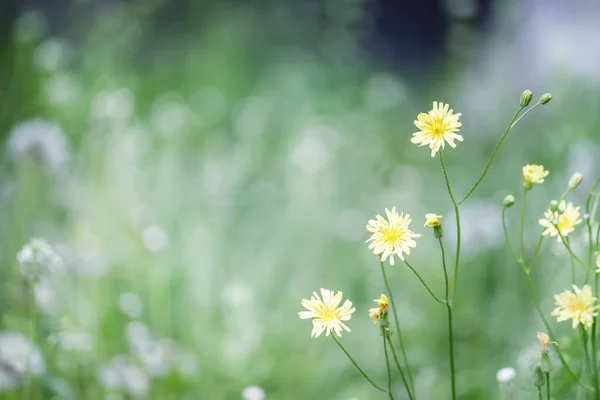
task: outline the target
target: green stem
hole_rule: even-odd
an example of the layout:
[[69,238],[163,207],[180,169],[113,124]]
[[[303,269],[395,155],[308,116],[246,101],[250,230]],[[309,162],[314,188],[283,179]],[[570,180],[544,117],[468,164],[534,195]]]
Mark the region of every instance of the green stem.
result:
[[385,336],[388,342],[390,348],[392,352],[393,357],[399,372],[402,380],[406,388],[409,399],[413,400],[417,397],[411,393],[405,374],[404,374],[399,362],[397,356],[395,349],[393,346],[389,337],[389,335]]
[[[592,209],[595,210],[598,205],[598,201],[600,197],[597,197],[591,210],[590,208],[592,199],[598,186],[600,183],[600,178],[598,178],[593,185],[586,202],[586,213],[588,216],[586,223],[588,230],[588,264],[593,270],[594,262],[594,247],[592,225],[592,221],[594,217],[592,214]],[[594,377],[593,385],[595,389],[596,400],[600,400],[600,386],[596,344],[597,316],[593,320],[591,336],[590,338],[592,357],[592,362]],[[593,287],[594,293],[594,297],[598,298],[598,273],[594,273],[594,283]]]
[[440,247],[442,255],[442,264],[444,272],[445,282],[446,303],[448,314],[448,330],[449,352],[450,373],[451,377],[451,389],[452,399],[455,400],[456,398],[456,390],[455,367],[454,354],[453,331],[452,304],[448,298],[449,292],[449,283],[446,264],[445,255],[445,249],[441,237],[439,237],[438,240]]
[[[523,261],[517,257],[511,245],[506,227],[505,214],[506,208],[503,208],[502,217],[502,225],[506,242],[511,254],[513,258],[522,268],[525,275],[529,291],[535,307],[544,325],[551,340],[552,341],[556,342],[556,338],[542,310],[536,295],[534,287],[531,279],[529,270]],[[592,390],[592,388],[584,384],[575,374],[569,366],[563,356],[560,349],[557,344],[555,348],[562,366],[577,383],[588,390]]]
[[543,400],[542,392],[541,387],[538,387],[538,396],[539,400]]
[[578,256],[572,251],[568,238],[565,238],[559,230],[557,225],[554,225],[557,232],[560,237],[562,242],[568,251],[572,258],[578,262],[581,266],[589,272],[593,273],[595,272],[589,268],[591,267],[588,266],[580,260]]
[[548,372],[544,375],[546,375],[546,388],[547,400],[550,400],[551,397],[550,396],[551,391],[550,388],[550,373]]
[[587,344],[587,333],[582,325],[580,324],[579,328],[580,334],[581,339],[584,350],[585,358],[585,367],[587,375],[590,380],[592,379],[591,365],[591,361]]
[[391,372],[389,361],[387,346],[386,335],[385,329],[381,326],[381,332],[383,339],[384,352],[385,356],[387,370],[388,382],[388,392],[389,398],[390,400],[394,400],[394,399],[391,388],[392,385]]
[[392,307],[398,338],[400,348],[404,362],[406,368],[411,390],[416,395],[413,378],[407,356],[403,339],[398,316],[397,312],[397,308],[395,302],[387,277],[384,266],[384,263],[380,261],[381,269],[384,282]]
[[[473,186],[465,196],[459,201],[457,205],[462,204],[475,190],[482,181],[486,175],[490,168],[499,149],[510,130],[517,124],[520,119],[521,118],[517,119],[524,107],[520,107],[503,134],[497,144],[483,172]],[[539,105],[539,101],[522,115],[524,116],[533,109]]]
[[457,231],[456,232],[457,239],[456,250],[453,279],[452,300],[453,300],[456,294],[457,285],[458,279],[458,272],[460,256],[461,242],[461,228],[460,223],[459,204],[456,200],[451,189],[451,187],[445,164],[443,158],[443,149],[440,152],[440,161],[448,193],[450,197],[453,204],[455,214],[456,226]]
[[418,272],[407,262],[409,261],[404,260],[404,263],[408,266],[421,282],[424,286],[426,289],[435,300],[440,303],[444,303],[444,301],[440,299],[433,292],[425,282]]
[[342,350],[350,360],[352,363],[363,376],[373,387],[382,392],[388,393],[386,392],[388,391],[375,384],[374,382],[360,367],[336,337],[335,334],[330,335],[336,343]]
[[520,255],[521,259],[525,260],[524,251],[524,224],[526,209],[526,201],[527,197],[528,189],[524,189],[522,203],[521,213],[520,220],[519,233]]
[[528,267],[530,271],[532,269],[534,264],[537,259],[537,257],[541,248],[541,244],[544,238],[544,236],[542,235],[540,235],[537,243],[536,248],[533,255]]
[[32,385],[32,375],[30,365],[31,353],[35,344],[36,336],[36,312],[35,287],[35,283],[31,283],[31,303],[30,307],[29,330],[29,338],[30,344],[26,355],[25,364],[25,374],[26,380],[25,385],[23,391],[23,399],[29,399],[31,395]]

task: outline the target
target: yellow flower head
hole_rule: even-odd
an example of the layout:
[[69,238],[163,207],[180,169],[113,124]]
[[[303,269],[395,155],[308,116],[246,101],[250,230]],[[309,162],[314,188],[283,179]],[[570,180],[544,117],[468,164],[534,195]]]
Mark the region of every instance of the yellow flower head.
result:
[[540,184],[544,182],[544,178],[550,173],[544,169],[543,165],[525,165],[522,169],[523,176],[524,182],[531,184]]
[[600,273],[600,253],[598,253],[596,257],[596,266],[597,268],[596,272],[599,273]]
[[580,207],[575,207],[570,202],[565,206],[564,201],[562,201],[558,206],[558,210],[565,210],[561,213],[558,211],[547,210],[544,215],[544,218],[538,220],[538,223],[545,228],[541,234],[545,236],[556,237],[559,243],[561,240],[559,233],[564,237],[567,237],[569,233],[573,232],[576,225],[582,222],[580,215]]
[[381,294],[381,298],[372,300],[378,304],[378,308],[371,308],[368,310],[370,318],[372,319],[374,323],[377,323],[381,316],[385,316],[388,311],[388,298],[383,294]]
[[338,307],[342,299],[343,294],[340,290],[334,295],[333,291],[325,289],[320,289],[321,297],[314,291],[310,300],[303,299],[301,303],[303,307],[310,311],[302,311],[298,313],[301,319],[308,319],[313,318],[313,328],[310,336],[315,338],[321,335],[322,331],[326,331],[326,336],[329,336],[332,330],[340,337],[343,329],[350,333],[350,329],[343,322],[351,319],[351,314],[356,311],[349,300],[346,300],[342,306]]
[[559,322],[572,319],[572,327],[575,329],[580,322],[586,329],[592,325],[594,316],[597,316],[597,311],[598,306],[595,303],[597,299],[592,296],[591,286],[585,284],[581,290],[575,285],[573,285],[574,292],[567,290],[560,294],[554,296],[557,307],[550,315],[558,317],[557,320]]
[[444,149],[446,141],[452,148],[456,147],[455,140],[463,142],[463,137],[456,133],[463,124],[458,120],[462,113],[453,114],[453,110],[449,108],[449,104],[445,104],[441,102],[433,102],[433,109],[426,113],[420,113],[414,123],[419,130],[418,132],[414,133],[411,142],[423,146],[428,145],[431,150],[432,158],[439,151],[440,147]]
[[377,214],[376,219],[369,220],[366,227],[367,231],[371,233],[371,237],[365,242],[370,243],[369,247],[375,255],[381,254],[381,261],[385,261],[389,256],[390,264],[394,266],[394,255],[396,255],[402,260],[404,260],[403,252],[410,256],[410,249],[416,247],[416,242],[412,239],[420,236],[420,234],[416,234],[409,229],[409,226],[412,221],[409,214],[397,213],[394,206],[391,211],[385,208],[387,220]]
[[540,345],[540,349],[542,353],[547,353],[550,341],[549,337],[546,333],[542,332],[538,332],[537,335]]
[[442,215],[437,215],[432,213],[429,213],[425,215],[426,219],[424,226],[425,227],[434,227],[432,228],[439,227],[441,224]]

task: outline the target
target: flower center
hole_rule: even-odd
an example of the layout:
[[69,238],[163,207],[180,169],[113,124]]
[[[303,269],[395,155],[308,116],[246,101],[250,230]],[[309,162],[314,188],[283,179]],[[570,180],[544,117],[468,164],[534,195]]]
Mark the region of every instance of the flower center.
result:
[[564,215],[560,215],[559,217],[557,226],[560,232],[563,233],[564,230],[572,227],[572,225],[568,217]]
[[334,320],[336,317],[335,310],[330,308],[326,306],[325,306],[320,310],[319,314],[319,318],[324,321],[327,322]]
[[398,242],[401,236],[400,230],[393,228],[389,228],[391,229],[387,229],[382,232],[383,236],[385,242],[389,244],[393,244]]
[[568,308],[570,312],[575,313],[581,313],[588,309],[585,303],[585,302],[580,299],[576,299],[572,304],[570,304]]

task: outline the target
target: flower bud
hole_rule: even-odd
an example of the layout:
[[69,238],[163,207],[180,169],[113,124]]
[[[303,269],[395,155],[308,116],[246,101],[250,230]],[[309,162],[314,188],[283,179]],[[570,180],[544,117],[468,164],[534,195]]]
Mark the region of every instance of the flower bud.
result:
[[538,364],[535,369],[534,374],[534,385],[539,388],[538,389],[544,386],[545,382],[545,377],[541,365]]
[[552,100],[552,96],[550,93],[546,93],[542,95],[540,99],[540,103],[543,105],[546,104]]
[[523,188],[526,190],[530,190],[532,188],[533,184],[532,182],[527,181],[523,181]]
[[515,202],[515,197],[512,195],[508,195],[504,198],[503,203],[503,205],[508,208],[513,206]]
[[521,107],[524,107],[528,106],[531,101],[533,94],[530,90],[526,90],[521,94],[520,103]]
[[557,212],[559,204],[557,200],[552,200],[549,207],[550,211],[555,212]]
[[581,173],[577,172],[571,176],[571,177],[568,183],[568,186],[570,190],[572,190],[576,188],[581,183],[583,179],[583,175]]
[[543,352],[541,355],[541,368],[544,373],[550,373],[553,369],[552,363],[549,356],[548,352]]

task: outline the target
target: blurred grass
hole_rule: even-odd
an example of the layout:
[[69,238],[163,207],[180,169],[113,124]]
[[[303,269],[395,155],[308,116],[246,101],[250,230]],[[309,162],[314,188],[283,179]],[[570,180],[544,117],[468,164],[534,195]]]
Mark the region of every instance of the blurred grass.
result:
[[[11,55],[0,61],[10,70],[0,112],[1,133],[7,141],[14,125],[36,117],[59,123],[69,140],[69,162],[54,171],[35,155],[3,154],[1,169],[2,330],[27,333],[27,320],[32,303],[14,255],[31,236],[45,237],[65,259],[68,269],[53,285],[59,306],[55,315],[41,315],[38,335],[50,383],[60,379],[83,398],[105,398],[108,392],[98,379],[98,369],[115,355],[132,353],[124,332],[129,318],[119,310],[119,294],[133,291],[144,303],[141,318],[157,339],[169,337],[196,357],[197,372],[189,376],[176,372],[152,380],[147,398],[238,399],[244,386],[259,385],[270,399],[379,399],[328,339],[311,340],[309,322],[297,319],[301,299],[320,287],[342,290],[358,307],[343,343],[380,382],[385,378],[379,336],[365,312],[383,289],[377,260],[364,246],[366,220],[392,206],[413,215],[415,230],[424,234],[410,260],[437,291],[443,284],[435,242],[420,225],[426,211],[445,214],[446,239],[453,240],[452,214],[437,160],[409,143],[413,118],[436,100],[448,101],[463,117],[465,142],[446,156],[455,192],[463,194],[474,182],[518,104],[522,83],[511,80],[518,60],[481,71],[470,63],[471,53],[456,55],[427,78],[417,80],[372,64],[352,39],[346,26],[320,32],[302,30],[275,12],[261,16],[256,10],[216,11],[196,31],[149,35],[153,13],[131,5],[99,10],[89,27],[62,39],[70,49],[57,66],[45,71],[35,64],[45,35],[25,41],[14,38]],[[539,162],[552,172],[546,183],[531,194],[526,242],[531,250],[537,238],[536,221],[552,198],[559,197],[572,171],[585,167],[587,185],[598,172],[598,87],[563,70],[527,83],[538,93],[551,90],[555,100],[528,116],[510,135],[476,196],[464,204],[466,242],[455,306],[458,380],[461,399],[497,398],[496,370],[511,365],[519,371],[514,386],[519,399],[534,397],[529,354],[542,325],[529,298],[525,283],[503,244],[499,220],[502,197],[508,193],[520,194],[520,166]],[[445,311],[431,300],[402,265],[389,269],[420,398],[445,398],[447,391]],[[552,311],[552,294],[565,289],[569,274],[565,254],[546,242],[534,278],[544,310]],[[58,330],[86,331],[93,339],[93,351],[72,354],[43,340]],[[74,85],[74,96],[62,103],[48,101],[48,82],[61,73]],[[559,369],[556,391],[569,399],[575,389]],[[278,41],[267,28],[283,26],[290,23],[290,32]],[[586,184],[575,193],[576,202],[583,206]],[[573,336],[569,326],[555,326],[560,335]],[[565,345],[565,351],[578,358],[582,355]],[[303,41],[320,43],[316,49],[307,47]]]

